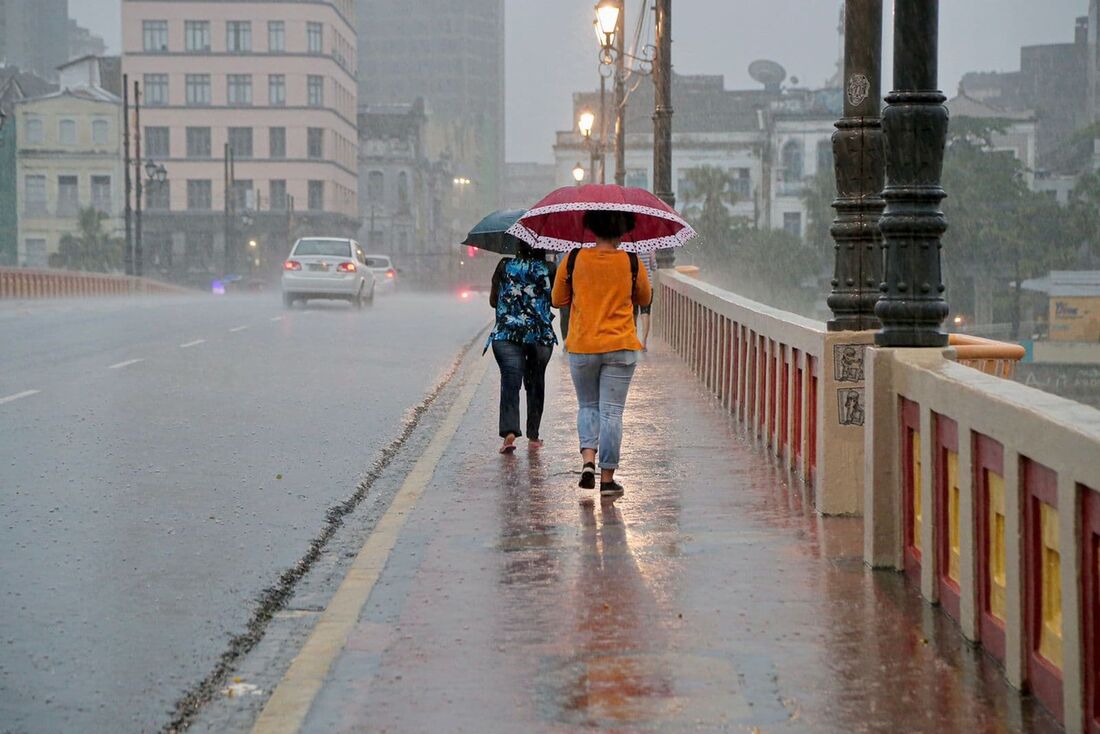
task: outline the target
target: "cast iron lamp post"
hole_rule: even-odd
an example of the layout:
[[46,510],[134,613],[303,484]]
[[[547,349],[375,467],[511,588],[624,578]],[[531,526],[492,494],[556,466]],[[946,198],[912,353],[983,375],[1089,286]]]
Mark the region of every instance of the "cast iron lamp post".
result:
[[573,178],[577,186],[581,184],[585,177],[585,171],[581,163],[577,161],[577,163],[571,172]]
[[599,170],[603,170],[603,142],[601,137],[592,135],[595,123],[595,114],[589,111],[585,111],[580,114],[578,121],[578,129],[582,137],[583,143],[590,154],[590,169],[593,182],[596,178],[597,165],[599,165]]
[[887,347],[939,347],[948,344],[948,335],[940,328],[948,312],[941,272],[941,237],[947,227],[940,203],[946,195],[940,184],[948,121],[944,94],[937,88],[938,0],[894,0],[894,90],[888,95],[884,118],[886,186],[883,195],[886,207],[880,223],[885,249],[885,278],[875,312],[883,327],[875,336],[876,345]]
[[853,331],[879,328],[874,312],[882,276],[881,236],[878,225],[884,206],[882,195],[885,174],[880,99],[882,0],[846,0],[844,7],[844,58],[843,81],[844,112],[832,136],[837,196],[833,203],[837,216],[829,230],[835,243],[835,264],[831,293],[826,300],[833,314],[827,325],[830,331]]

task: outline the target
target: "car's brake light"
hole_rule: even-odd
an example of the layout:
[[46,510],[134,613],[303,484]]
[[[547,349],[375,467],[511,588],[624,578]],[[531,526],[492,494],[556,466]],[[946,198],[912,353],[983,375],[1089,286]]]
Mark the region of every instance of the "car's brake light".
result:
[[471,292],[463,290],[460,294],[460,298],[464,300],[468,300],[471,296]]
[[356,267],[355,263],[351,262],[340,263],[337,267],[337,271],[342,272],[356,272]]
[[396,272],[393,268],[390,268],[390,269],[386,271],[386,277],[389,278],[395,278]]
[[296,271],[301,270],[301,265],[298,261],[288,260],[284,262],[284,269],[290,271]]

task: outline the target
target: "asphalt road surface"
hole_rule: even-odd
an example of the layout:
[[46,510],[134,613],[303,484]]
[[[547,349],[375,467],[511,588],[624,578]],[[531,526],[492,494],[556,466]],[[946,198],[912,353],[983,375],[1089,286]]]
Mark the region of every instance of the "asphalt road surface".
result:
[[460,350],[492,317],[484,299],[407,295],[380,297],[363,313],[333,302],[285,312],[276,294],[257,296],[82,301],[0,305],[0,671],[0,732],[154,732],[164,726],[177,699],[213,668],[231,636],[242,631],[263,591],[301,557],[324,524],[326,510],[352,494],[360,477],[397,433],[405,415],[445,373]]

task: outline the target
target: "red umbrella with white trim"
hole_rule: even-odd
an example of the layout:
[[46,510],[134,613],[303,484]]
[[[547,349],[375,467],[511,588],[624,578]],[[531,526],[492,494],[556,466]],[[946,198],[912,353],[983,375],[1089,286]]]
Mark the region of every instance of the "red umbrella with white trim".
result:
[[583,218],[586,211],[592,210],[632,212],[635,217],[635,229],[622,237],[621,250],[641,253],[681,246],[697,233],[675,210],[644,189],[624,187],[612,184],[590,184],[582,186],[570,186],[555,190],[533,206],[507,231],[537,249],[565,252],[580,247],[595,246],[595,235],[584,227]]

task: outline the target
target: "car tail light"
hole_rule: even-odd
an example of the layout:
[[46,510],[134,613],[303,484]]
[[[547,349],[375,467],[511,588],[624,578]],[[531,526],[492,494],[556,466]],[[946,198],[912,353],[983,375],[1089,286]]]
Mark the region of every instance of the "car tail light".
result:
[[292,271],[296,271],[301,270],[301,265],[298,261],[288,260],[284,262],[284,270]]
[[468,300],[471,296],[471,295],[470,291],[465,290],[460,292],[460,298],[464,300]]
[[351,262],[345,262],[339,264],[336,268],[338,272],[356,272],[356,267],[355,263]]
[[396,271],[392,268],[391,268],[386,271],[386,277],[391,279],[395,278],[396,274]]

